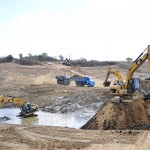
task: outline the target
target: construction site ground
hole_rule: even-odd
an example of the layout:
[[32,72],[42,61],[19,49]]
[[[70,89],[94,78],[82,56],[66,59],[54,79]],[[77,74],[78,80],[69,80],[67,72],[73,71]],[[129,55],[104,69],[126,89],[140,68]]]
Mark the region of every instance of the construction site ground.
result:
[[[106,149],[124,150],[129,149],[138,150],[150,149],[150,135],[149,128],[150,106],[148,102],[146,103],[139,99],[133,103],[132,101],[121,104],[112,104],[112,98],[109,94],[109,88],[104,88],[102,84],[105,78],[108,68],[111,67],[122,73],[124,79],[125,79],[129,64],[119,63],[117,65],[93,67],[67,66],[57,63],[48,64],[46,61],[43,65],[29,66],[25,66],[13,63],[6,63],[0,64],[0,94],[16,96],[21,98],[26,102],[31,102],[39,105],[41,110],[51,113],[58,113],[79,112],[88,112],[88,110],[93,110],[98,113],[84,126],[84,129],[78,129],[65,127],[51,126],[26,126],[0,123],[0,149],[20,150],[22,149],[29,150],[42,149],[51,150],[59,149],[63,150],[70,149],[78,149],[89,150]],[[74,76],[72,75],[90,76],[95,81],[96,85],[93,87],[76,87],[74,81],[68,86],[62,85],[58,85],[55,79],[56,75],[61,75]],[[139,69],[135,74],[135,76],[144,79],[149,77],[149,74],[145,64],[144,67]],[[115,77],[111,75],[109,80],[114,81]],[[134,128],[133,125],[137,125],[141,124],[140,128]],[[14,105],[6,105],[5,107],[17,107]],[[117,122],[113,123],[112,117]]]

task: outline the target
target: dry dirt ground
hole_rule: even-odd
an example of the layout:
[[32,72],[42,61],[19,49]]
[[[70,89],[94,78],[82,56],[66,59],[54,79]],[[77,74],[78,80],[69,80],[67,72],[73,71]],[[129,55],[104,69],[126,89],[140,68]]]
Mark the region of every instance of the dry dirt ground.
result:
[[78,129],[66,128],[47,126],[28,126],[8,125],[1,125],[0,128],[0,149],[2,150],[6,149],[13,150],[43,150],[41,149],[48,150],[54,150],[58,149],[63,150],[71,149],[78,150],[76,149],[89,150],[104,150],[102,149],[109,150],[142,150],[146,149],[148,150],[150,147],[149,141],[150,139],[150,135],[149,131],[145,131],[123,130],[84,130]]
[[[98,103],[102,102],[106,104],[111,98],[109,94],[109,88],[104,88],[102,84],[105,78],[107,70],[110,66],[90,67],[86,67],[82,68],[78,66],[78,67],[63,66],[63,65],[54,63],[50,65],[46,63],[40,66],[24,66],[13,63],[7,63],[3,64],[0,64],[0,94],[16,96],[22,98],[26,102],[32,102],[38,104],[41,109],[45,111],[53,112],[54,113],[58,111],[62,113],[78,111],[80,109],[85,109],[90,106],[90,109],[94,109],[97,111],[100,109]],[[67,128],[60,127],[44,126],[31,126],[9,125],[1,125],[0,128],[0,149],[4,150],[7,149],[19,150],[23,149],[28,150],[41,149],[52,150],[59,149],[63,150],[70,149],[78,149],[91,150],[104,149],[108,150],[113,149],[118,150],[131,149],[135,150],[136,149],[150,149],[150,134],[149,130],[117,130],[102,130],[91,130]],[[88,87],[76,87],[73,81],[70,86],[57,85],[55,77],[57,75],[66,75],[70,76],[75,75],[87,75],[91,77],[96,83],[95,87],[90,88]],[[111,66],[121,72],[124,78],[127,70],[125,67],[119,64],[117,65]],[[139,71],[134,75],[141,78],[147,78],[149,77],[147,72],[143,72],[144,69]],[[110,104],[107,110],[116,109],[127,109],[123,106],[118,107],[114,107]],[[104,116],[108,113],[112,111],[104,111],[102,115]],[[109,76],[112,81],[114,80],[114,76]],[[111,116],[116,117],[116,114],[111,113],[110,117]],[[141,109],[144,109],[145,104]],[[122,116],[126,116],[124,113]],[[98,117],[95,119],[99,119],[99,115]],[[57,106],[57,110],[55,109]]]

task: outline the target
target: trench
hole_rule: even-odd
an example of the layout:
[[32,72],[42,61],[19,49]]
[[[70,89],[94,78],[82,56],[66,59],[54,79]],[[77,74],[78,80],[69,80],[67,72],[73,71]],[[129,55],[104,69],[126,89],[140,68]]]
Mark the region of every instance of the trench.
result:
[[10,118],[10,120],[4,121],[5,120],[1,121],[0,120],[0,124],[11,124],[28,125],[34,125],[57,126],[73,128],[79,128],[86,123],[89,119],[93,117],[93,116],[96,112],[95,111],[91,111],[87,113],[80,112],[80,111],[72,113],[53,113],[45,112],[41,111],[41,110],[35,113],[35,114],[39,115],[37,116],[25,118],[21,117],[17,117],[18,113],[19,115],[20,109],[18,108],[3,108],[1,109],[0,110],[0,117],[2,117],[6,116]]

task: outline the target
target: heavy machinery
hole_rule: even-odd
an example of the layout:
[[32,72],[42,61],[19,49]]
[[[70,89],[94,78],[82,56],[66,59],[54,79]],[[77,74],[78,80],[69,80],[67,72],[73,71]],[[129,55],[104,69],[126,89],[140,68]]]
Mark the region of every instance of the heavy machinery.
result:
[[34,104],[28,103],[25,104],[23,100],[17,97],[10,96],[4,97],[2,94],[0,97],[0,103],[1,107],[4,103],[11,103],[18,104],[20,107],[21,111],[18,116],[27,117],[36,116],[38,115],[34,114],[37,110],[38,112],[38,105]]
[[70,78],[66,76],[56,76],[57,82],[58,84],[69,85],[70,83]]
[[116,70],[112,68],[109,68],[106,75],[105,82],[104,80],[103,84],[105,87],[110,86],[111,82],[112,81],[108,81],[108,79],[110,75],[111,74],[115,75],[118,79],[116,80],[114,84],[122,84],[123,82],[122,75]]
[[133,78],[133,75],[136,70],[147,60],[148,60],[148,64],[150,67],[150,45],[148,45],[148,47],[139,55],[135,61],[133,61],[129,68],[129,69],[126,76],[126,80],[125,82],[121,84],[117,84],[110,86],[110,94],[115,96],[119,96],[120,97],[120,101],[122,101],[124,97],[128,96],[131,97],[138,92],[142,92],[144,96],[144,98],[150,99],[149,98],[149,94],[146,84],[143,84],[142,80],[141,80],[138,78]]
[[88,77],[84,77],[76,75],[75,75],[71,77],[70,78],[66,76],[56,76],[57,82],[58,84],[69,85],[71,81],[75,81],[76,85],[77,86],[81,87],[87,85],[88,87],[92,87],[96,84],[95,83],[92,79]]
[[75,81],[76,85],[77,86],[81,87],[87,85],[88,87],[92,87],[96,84],[95,83],[91,78],[85,76],[85,77],[78,76],[74,76],[70,78],[70,81]]
[[66,66],[71,66],[71,64],[70,60],[66,58],[63,62],[62,64]]

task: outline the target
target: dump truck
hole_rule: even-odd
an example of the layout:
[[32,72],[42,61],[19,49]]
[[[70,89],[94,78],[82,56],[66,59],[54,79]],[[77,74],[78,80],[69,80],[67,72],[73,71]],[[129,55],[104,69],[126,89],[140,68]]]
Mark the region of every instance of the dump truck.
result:
[[56,76],[57,82],[59,84],[65,85],[69,85],[70,83],[70,78],[66,76]]
[[78,76],[80,77],[72,77],[71,76],[70,81],[75,81],[76,85],[77,86],[81,87],[87,85],[88,87],[92,87],[96,84],[95,83],[91,78],[87,77],[82,77]]
[[65,85],[69,85],[71,81],[75,81],[76,85],[77,86],[81,87],[87,85],[88,87],[92,87],[96,84],[95,83],[91,78],[87,77],[77,76],[76,75],[71,77],[70,78],[66,76],[56,76],[57,82],[59,84]]

